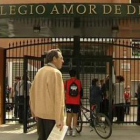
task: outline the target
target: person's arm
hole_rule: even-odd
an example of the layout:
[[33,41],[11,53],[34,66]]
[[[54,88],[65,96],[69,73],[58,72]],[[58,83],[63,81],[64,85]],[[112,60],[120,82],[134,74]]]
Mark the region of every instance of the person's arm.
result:
[[63,127],[64,123],[64,86],[62,76],[60,72],[56,72],[55,75],[55,81],[54,85],[55,91],[55,100],[54,98],[55,102],[55,117],[56,125],[59,129],[60,127],[60,131]]

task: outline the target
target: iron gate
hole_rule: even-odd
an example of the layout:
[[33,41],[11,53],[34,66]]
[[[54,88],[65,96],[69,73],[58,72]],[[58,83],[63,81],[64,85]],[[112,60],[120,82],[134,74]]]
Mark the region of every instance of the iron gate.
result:
[[[123,123],[135,123],[140,120],[137,120],[138,109],[140,106],[137,102],[137,98],[134,96],[137,91],[137,86],[140,81],[140,67],[139,69],[140,63],[140,44],[139,39],[130,39],[108,38],[91,38],[93,37],[85,38],[79,37],[75,37],[55,38],[49,38],[33,39],[21,42],[17,42],[10,44],[8,49],[6,49],[6,60],[5,69],[6,73],[5,77],[6,81],[5,94],[6,92],[5,101],[5,121],[18,121],[18,118],[14,118],[14,108],[15,104],[9,96],[10,89],[13,85],[13,83],[15,76],[21,76],[26,73],[25,69],[31,68],[30,73],[33,73],[33,69],[38,69],[41,65],[41,58],[47,50],[55,48],[61,48],[64,58],[64,65],[61,71],[62,71],[64,81],[69,78],[68,71],[72,68],[76,69],[78,73],[77,76],[82,82],[84,89],[84,95],[87,99],[89,95],[89,87],[91,83],[92,78],[96,77],[100,80],[104,80],[108,74],[111,82],[110,85],[115,83],[115,77],[118,75],[122,75],[125,80],[125,87],[130,86],[131,97],[130,102],[129,108],[130,110],[129,115],[125,114],[125,119]],[[39,67],[36,68],[37,64],[32,62],[30,63],[31,60],[35,62],[36,58],[39,63]],[[88,107],[89,100],[83,101]],[[35,74],[30,75],[31,82],[33,79]],[[109,107],[111,112],[112,111],[111,106],[111,96],[110,99],[110,103]],[[31,56],[26,59],[24,59],[24,56]],[[7,110],[9,105],[12,109]],[[28,125],[24,127],[28,129]],[[27,119],[24,123],[27,124]],[[110,92],[112,92],[111,87],[110,88]],[[31,125],[29,123],[29,128]]]
[[24,133],[27,133],[29,129],[30,129],[34,126],[36,125],[36,121],[35,120],[32,116],[29,105],[29,93],[28,95],[27,81],[29,80],[26,78],[30,77],[32,82],[32,80],[33,80],[38,70],[39,69],[44,66],[44,56],[40,57],[26,56],[24,56],[24,70],[23,72],[25,76],[24,77],[24,83],[25,83],[27,84],[25,84],[24,85],[24,105],[23,103],[24,107]]

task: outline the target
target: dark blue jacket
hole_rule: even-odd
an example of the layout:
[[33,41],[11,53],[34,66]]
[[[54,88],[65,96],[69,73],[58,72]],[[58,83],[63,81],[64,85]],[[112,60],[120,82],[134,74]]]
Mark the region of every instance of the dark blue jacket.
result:
[[90,88],[90,103],[93,104],[97,103],[102,102],[102,97],[101,90],[99,86],[94,86],[93,84]]

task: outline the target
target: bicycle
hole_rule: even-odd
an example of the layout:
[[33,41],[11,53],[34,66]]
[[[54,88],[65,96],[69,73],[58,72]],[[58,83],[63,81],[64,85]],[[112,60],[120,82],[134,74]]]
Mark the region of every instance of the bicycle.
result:
[[[110,137],[112,133],[112,125],[109,119],[105,114],[101,113],[97,113],[95,112],[96,108],[96,105],[94,105],[90,108],[92,109],[89,109],[85,108],[81,103],[80,108],[80,110],[78,114],[77,128],[76,129],[79,134],[82,130],[83,126],[82,115],[86,118],[87,121],[90,125],[92,129],[92,131],[91,129],[92,132],[94,127],[95,131],[101,138],[106,139]],[[88,113],[89,111],[90,115],[89,117],[87,113]]]

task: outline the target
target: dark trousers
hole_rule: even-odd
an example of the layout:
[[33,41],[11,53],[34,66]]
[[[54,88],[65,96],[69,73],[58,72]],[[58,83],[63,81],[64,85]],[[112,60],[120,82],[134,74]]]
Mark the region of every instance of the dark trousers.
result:
[[18,101],[19,106],[18,110],[19,122],[19,123],[23,123],[24,113],[24,96],[20,96],[18,97],[19,99],[19,103]]
[[53,128],[55,124],[55,121],[53,120],[44,119],[38,118],[37,127],[38,137],[39,135],[38,140],[47,140],[47,139]]
[[15,104],[14,115],[16,117],[18,117],[18,100],[19,100],[18,96],[15,95],[14,100]]
[[116,113],[117,121],[122,121],[123,123],[124,119],[124,104],[122,103],[118,104],[117,104],[115,108],[116,109]]
[[103,99],[103,102],[101,104],[101,112],[105,114],[107,117],[109,114],[109,100],[107,99]]
[[130,108],[130,102],[127,102],[126,100],[125,105],[125,113],[128,114],[129,114]]

